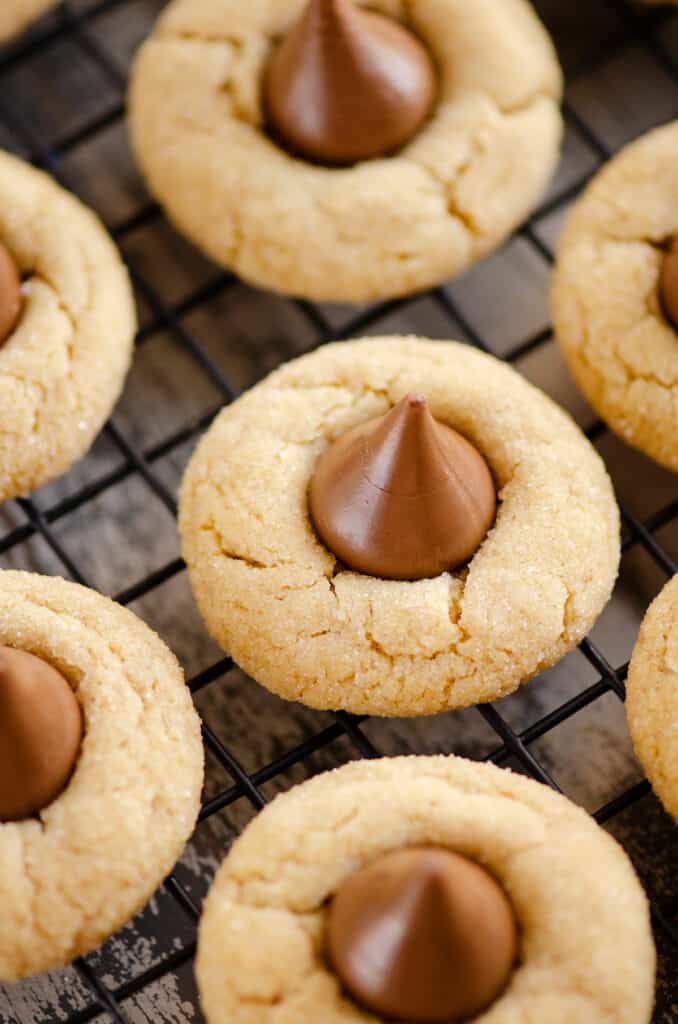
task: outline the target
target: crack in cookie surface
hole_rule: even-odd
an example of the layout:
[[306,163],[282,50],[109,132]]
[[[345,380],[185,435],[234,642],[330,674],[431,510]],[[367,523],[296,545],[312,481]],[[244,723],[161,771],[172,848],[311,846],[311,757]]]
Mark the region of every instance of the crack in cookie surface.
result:
[[[294,159],[265,136],[259,82],[274,41],[281,38],[302,7],[298,0],[269,0],[246,9],[230,0],[174,0],[140,53],[133,76],[130,108],[133,139],[147,179],[179,227],[214,258],[255,284],[320,300],[361,301],[423,289],[457,273],[504,239],[531,207],[554,167],[561,135],[559,105],[561,78],[555,55],[544,29],[524,0],[507,0],[499,7],[490,0],[477,0],[472,7],[460,0],[414,0],[401,6],[378,1],[375,9],[405,19],[430,46],[441,68],[441,99],[431,121],[400,154],[342,169],[323,168]],[[484,49],[479,58],[468,38],[484,39]],[[314,259],[299,261],[312,236]],[[516,165],[515,153],[530,154]]]
[[[279,694],[320,707],[393,715],[423,714],[496,698],[559,658],[583,636],[609,596],[619,558],[618,513],[602,463],[576,427],[549,400],[497,361],[454,343],[389,338],[328,346],[280,369],[222,413],[199,446],[183,481],[179,524],[194,592],[211,633],[245,670]],[[489,461],[499,489],[500,505],[496,523],[466,569],[411,583],[379,579],[347,571],[320,542],[308,516],[307,491],[315,463],[323,448],[346,429],[383,413],[409,390],[424,392],[435,416],[464,433]]]

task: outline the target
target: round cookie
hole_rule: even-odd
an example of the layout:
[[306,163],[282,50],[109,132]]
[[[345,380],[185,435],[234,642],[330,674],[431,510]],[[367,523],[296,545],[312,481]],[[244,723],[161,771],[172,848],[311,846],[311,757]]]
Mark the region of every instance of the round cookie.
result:
[[51,8],[57,5],[58,0],[4,0],[0,6],[0,43],[10,39],[21,31],[41,15]]
[[596,411],[620,437],[669,469],[678,470],[678,334],[665,315],[658,292],[665,245],[678,230],[678,175],[675,168],[678,149],[678,121],[652,131],[624,149],[600,171],[570,214],[559,247],[553,290],[554,327],[562,352],[576,381]]
[[[379,338],[331,345],[285,365],[223,411],[202,440],[186,472],[181,491],[180,528],[194,594],[212,635],[252,677],[278,694],[318,708],[397,716],[424,715],[498,698],[558,660],[584,637],[610,596],[619,561],[619,517],[610,482],[600,458],[569,417],[549,399],[503,363],[462,344],[407,338]],[[485,456],[497,485],[500,503],[495,525],[465,569],[414,582],[381,579],[346,570],[318,539],[309,517],[308,489],[318,459],[332,440],[354,426],[384,413],[412,390],[425,396],[436,419],[462,433]]]
[[327,902],[346,878],[380,855],[406,847],[441,846],[478,862],[503,883],[520,925],[520,958],[506,990],[487,1011],[472,1019],[478,1024],[571,1023],[648,1024],[653,1006],[655,957],[646,897],[623,850],[584,811],[544,786],[504,770],[451,757],[413,757],[354,763],[318,777],[277,798],[245,829],[218,873],[206,901],[199,934],[197,977],[208,1024],[267,1024],[274,1021],[321,1020],[327,1024],[355,1024],[382,1019],[365,1012],[344,993],[324,954]]
[[36,654],[62,673],[71,684],[83,711],[85,735],[75,771],[65,790],[35,818],[0,824],[0,980],[9,981],[60,966],[93,948],[131,918],[142,907],[173,866],[195,825],[201,792],[203,761],[200,725],[178,663],[163,642],[133,614],[92,591],[60,579],[10,571],[0,573],[0,644]]
[[173,0],[139,53],[133,74],[130,101],[132,141],[149,185],[178,227],[215,260],[255,285],[320,301],[364,301],[422,290],[457,274],[501,243],[535,204],[556,164],[561,136],[561,74],[549,37],[526,0],[409,0],[374,0],[369,9],[402,19],[430,47],[440,73],[440,100],[430,121],[399,154],[338,169],[314,165],[292,156],[265,134],[261,82],[273,46],[299,17],[306,0]]
[[96,216],[46,175],[7,153],[0,153],[0,238],[12,255],[24,280],[22,313],[16,327],[0,347],[0,501],[34,489],[59,475],[87,451],[118,399],[131,361],[136,321],[134,301],[128,277],[117,250]]
[[628,672],[626,709],[629,726],[635,750],[656,793],[669,813],[678,821],[678,733],[676,725],[678,721],[678,577],[674,577],[663,589],[650,606],[643,620]]

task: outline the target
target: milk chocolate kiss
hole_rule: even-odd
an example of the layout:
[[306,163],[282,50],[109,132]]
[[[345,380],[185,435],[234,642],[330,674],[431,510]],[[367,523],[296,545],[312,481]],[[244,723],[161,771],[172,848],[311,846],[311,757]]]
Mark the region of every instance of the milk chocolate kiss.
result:
[[58,671],[40,659],[26,652],[0,646],[0,822],[22,820],[45,808],[57,797],[67,783],[75,764],[81,744],[83,728],[80,706],[67,681]]
[[664,256],[660,274],[660,295],[665,314],[678,331],[678,236],[672,240],[671,246]]
[[21,311],[22,302],[21,293],[21,279],[15,261],[6,247],[0,241],[0,345],[8,338],[16,325]]
[[348,567],[366,574],[391,579],[414,580],[435,576],[468,560],[479,547],[495,517],[496,495],[492,477],[483,456],[461,435],[433,418],[423,396],[407,395],[383,417],[368,421],[340,436],[319,459],[310,486],[310,512],[317,531],[326,546]]
[[491,1005],[506,987],[517,957],[517,926],[509,900],[500,884],[478,864],[444,849],[414,848],[386,854],[345,881],[330,906],[327,939],[329,956],[335,971],[350,995],[374,1015],[421,1024],[453,1024],[471,1019]]
[[303,157],[324,164],[348,164],[388,154],[404,145],[414,136],[434,106],[437,91],[436,74],[430,53],[410,31],[389,18],[359,9],[351,0],[310,0],[304,12],[272,56],[265,77],[264,100],[270,127],[286,146]]

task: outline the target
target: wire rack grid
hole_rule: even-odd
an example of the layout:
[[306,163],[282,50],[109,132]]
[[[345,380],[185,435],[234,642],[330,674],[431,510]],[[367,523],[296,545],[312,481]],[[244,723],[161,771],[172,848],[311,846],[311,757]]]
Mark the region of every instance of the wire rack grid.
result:
[[[89,553],[86,526],[90,510],[118,488],[137,486],[140,513],[154,530],[162,517],[173,548],[170,555],[113,593],[122,604],[156,608],[166,600],[165,584],[185,574],[172,521],[176,513],[175,482],[165,471],[169,461],[183,467],[189,450],[217,413],[245,385],[282,358],[327,342],[399,325],[423,301],[441,336],[459,337],[522,368],[554,343],[547,321],[533,329],[528,316],[524,333],[498,345],[473,296],[483,280],[436,289],[425,295],[342,311],[298,301],[275,300],[290,339],[286,347],[260,346],[251,329],[232,330],[228,318],[229,301],[245,289],[230,273],[189,273],[179,289],[155,278],[147,252],[134,241],[149,228],[170,232],[157,205],[147,198],[121,154],[128,56],[162,6],[158,0],[71,0],[0,54],[0,142],[49,171],[100,211],[127,258],[142,312],[137,357],[159,337],[170,340],[173,354],[205,381],[200,393],[211,397],[182,421],[180,408],[163,417],[161,437],[132,420],[122,425],[117,412],[104,429],[105,457],[89,456],[86,469],[69,474],[64,485],[8,504],[0,519],[0,566],[19,565],[61,573],[83,584],[101,585],[95,566],[112,554],[99,546],[94,556]],[[678,116],[678,24],[667,9],[642,9],[621,0],[592,1],[587,14],[572,12],[570,4],[550,0],[537,5],[561,48],[568,85],[564,108],[570,171],[560,175],[547,198],[505,248],[521,254],[514,273],[530,277],[541,291],[553,259],[553,238],[563,213],[595,171],[631,133],[638,111],[621,96],[618,114],[581,100],[582,83],[618,74],[628,60],[648,85],[650,98],[643,101],[643,127]],[[167,879],[156,908],[155,931],[173,933],[159,958],[112,983],[95,955],[78,960],[68,977],[73,996],[38,995],[27,1017],[17,988],[0,989],[0,1020],[23,1023],[27,1019],[84,1024],[89,1021],[201,1020],[191,984],[171,1007],[144,1009],[143,998],[161,978],[188,973],[194,952],[200,898],[191,876],[180,868]],[[267,784],[281,789],[314,770],[320,753],[325,767],[353,757],[375,757],[394,750],[385,728],[342,713],[326,716],[307,714],[297,742],[284,737],[250,760],[222,732],[223,718],[204,715],[202,732],[216,780],[202,807],[199,830],[223,815],[237,833],[238,804],[255,814],[268,799]],[[482,756],[499,765],[509,765],[558,790],[559,764],[540,754],[540,743],[560,729],[571,727],[587,709],[610,698],[619,705],[624,698],[627,658],[619,658],[617,646],[588,637],[578,651],[588,666],[586,681],[525,721],[510,712],[512,698],[462,714],[481,716],[488,741]],[[653,592],[676,571],[678,500],[667,477],[652,489],[652,502],[634,500],[633,486],[621,501],[624,560],[640,552],[654,572]],[[678,1020],[675,981],[678,963],[677,891],[661,883],[661,857],[646,856],[624,828],[620,829],[649,889],[662,967],[655,1022]],[[633,808],[631,836],[660,814],[646,781],[622,771],[604,802],[590,808],[600,823],[612,828]],[[119,159],[125,194],[121,217],[96,192],[101,162],[86,177],[73,171],[78,156],[104,137],[106,172],[115,179]],[[219,688],[247,686],[228,657],[203,658],[189,682],[200,708],[202,695]],[[215,304],[222,321],[218,344],[229,350],[229,357],[201,331],[201,312]],[[464,746],[450,714],[434,748],[454,752]],[[603,424],[588,417],[587,434],[603,450],[609,436]],[[420,735],[412,724],[399,732],[401,746],[417,751]],[[661,846],[675,840],[673,826],[661,820]],[[21,109],[26,92],[39,98],[33,114]],[[642,587],[636,601],[638,617],[652,594]],[[237,356],[252,348],[246,373]],[[266,299],[247,290],[255,306]],[[279,715],[292,714],[285,704],[278,706]],[[536,685],[549,687],[549,674]]]

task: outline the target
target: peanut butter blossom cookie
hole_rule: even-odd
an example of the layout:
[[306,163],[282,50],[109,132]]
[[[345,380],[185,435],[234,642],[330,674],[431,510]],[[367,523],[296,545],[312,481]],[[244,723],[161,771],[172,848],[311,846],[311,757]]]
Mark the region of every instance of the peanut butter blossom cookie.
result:
[[6,153],[0,152],[0,381],[0,501],[36,488],[59,475],[87,451],[118,399],[131,360],[136,320],[134,302],[128,277],[115,246],[94,214],[46,175]]
[[206,901],[199,937],[196,975],[208,1024],[273,1024],[278,1021],[353,1024],[397,1021],[401,1024],[498,1024],[649,1023],[653,1006],[655,958],[646,897],[623,850],[584,811],[544,786],[497,768],[450,757],[420,758],[354,763],[310,781],[275,800],[246,828],[218,873]]
[[0,0],[0,43],[10,39],[24,29],[33,21],[48,10],[56,6],[59,0]]
[[669,469],[678,470],[678,173],[675,153],[678,149],[678,121],[655,130],[625,148],[596,177],[570,215],[559,248],[553,293],[554,323],[560,347],[577,382],[597,412],[620,437]]
[[550,39],[526,0],[376,0],[367,8],[351,0],[173,0],[139,54],[132,81],[130,109],[133,142],[150,187],[182,230],[214,259],[256,285],[317,300],[359,301],[409,293],[456,275],[503,241],[535,204],[555,166],[561,135],[561,74]]
[[664,588],[649,608],[642,624],[629,669],[627,685],[627,716],[635,750],[656,793],[669,813],[678,821],[678,577],[674,577]]
[[586,634],[610,595],[619,562],[619,519],[611,485],[600,458],[567,415],[505,364],[461,344],[397,337],[334,344],[284,366],[221,413],[195,452],[182,485],[180,515],[183,548],[196,598],[212,634],[249,674],[279,695],[318,707],[394,716],[427,714],[498,698],[561,658]]
[[199,722],[177,661],[159,638],[134,615],[90,590],[62,580],[15,572],[0,573],[0,927],[0,981],[10,981],[57,967],[92,949],[139,911],[173,866],[195,825],[201,792],[203,755]]

